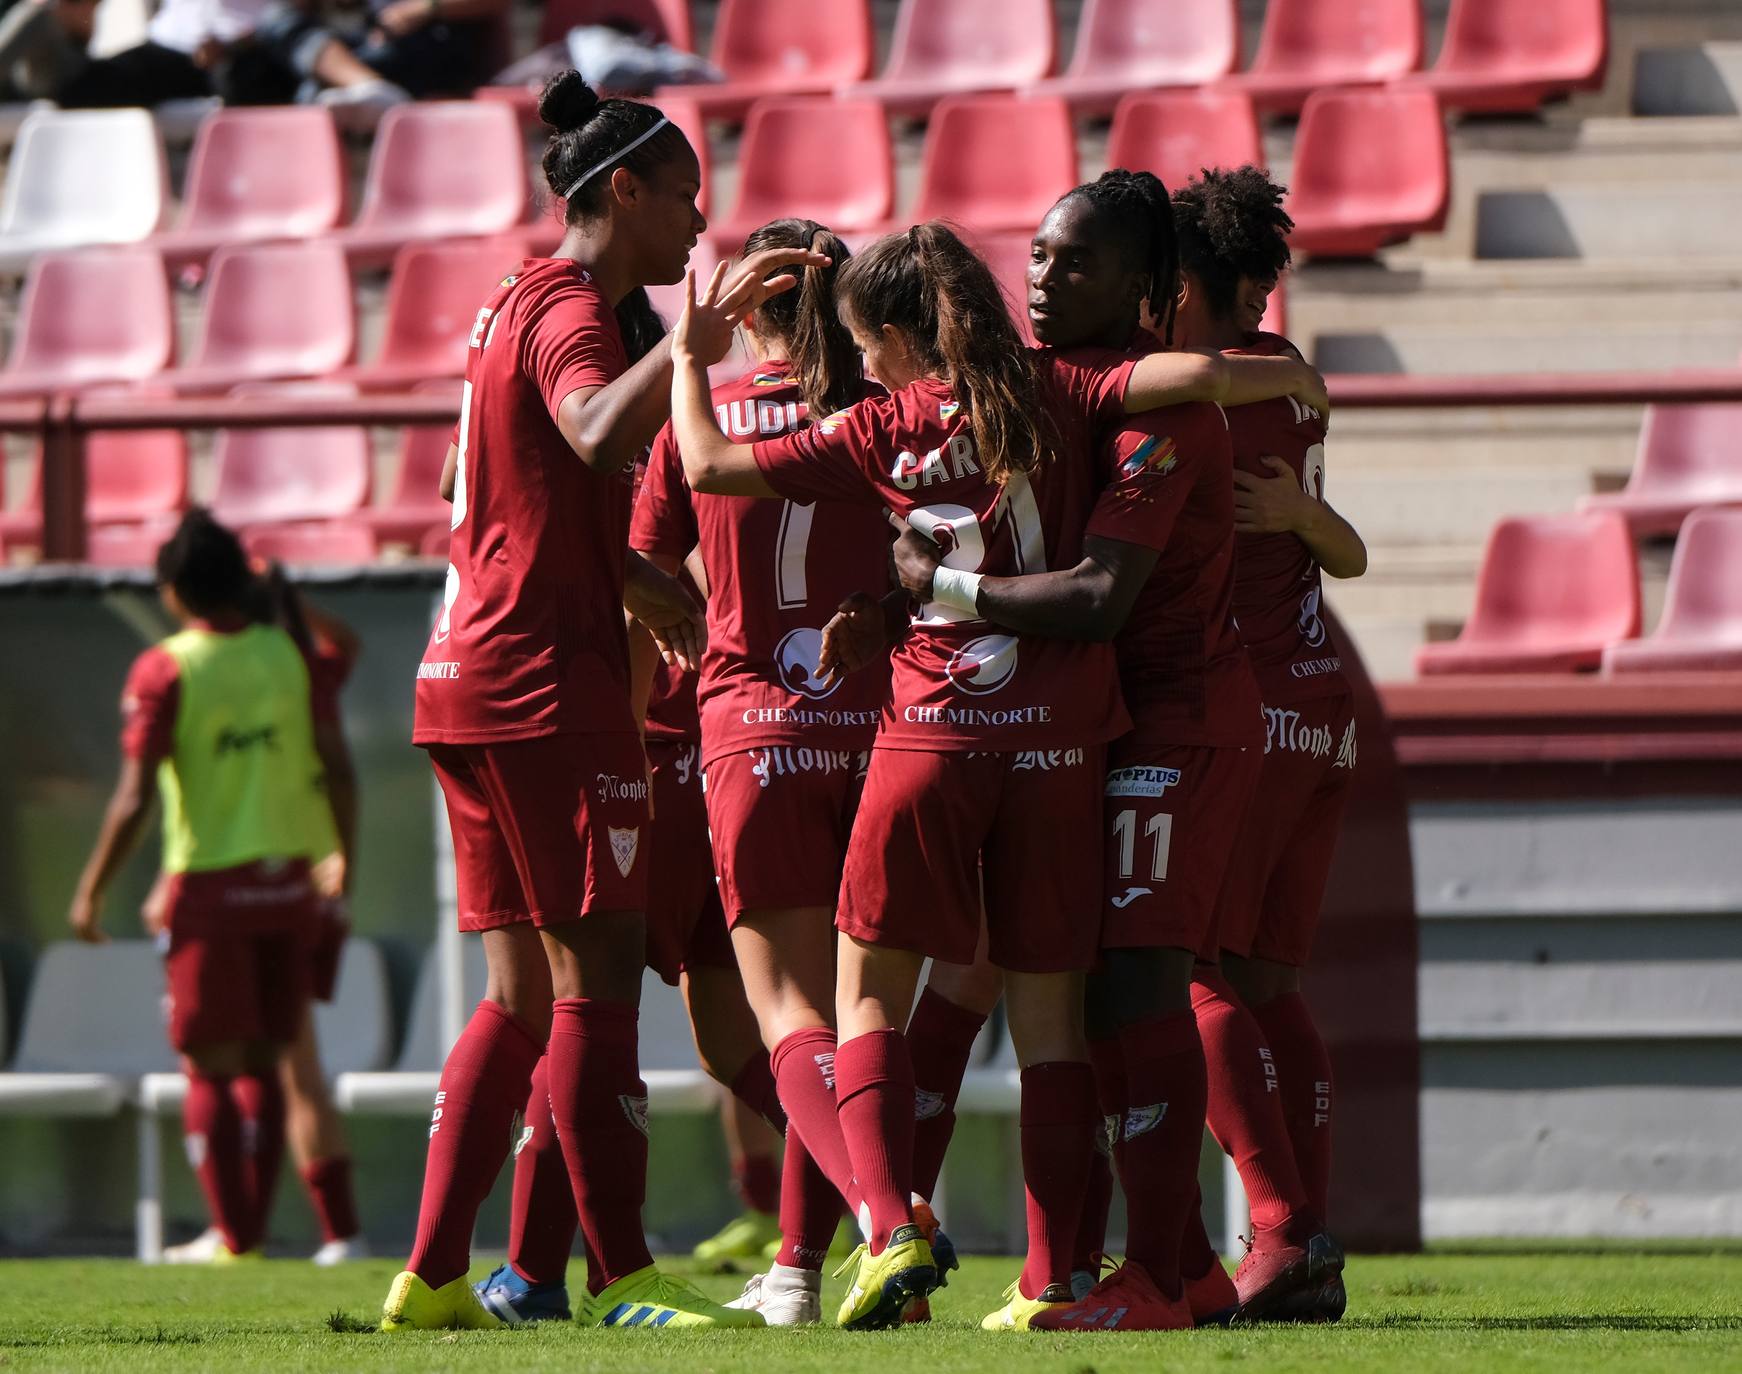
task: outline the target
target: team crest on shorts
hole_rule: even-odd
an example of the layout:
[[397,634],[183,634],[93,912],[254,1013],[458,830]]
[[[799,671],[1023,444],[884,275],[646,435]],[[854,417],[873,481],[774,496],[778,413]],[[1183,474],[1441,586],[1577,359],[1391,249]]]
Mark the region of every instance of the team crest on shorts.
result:
[[639,827],[608,827],[608,837],[614,860],[621,875],[626,878],[635,864],[638,851],[639,837]]

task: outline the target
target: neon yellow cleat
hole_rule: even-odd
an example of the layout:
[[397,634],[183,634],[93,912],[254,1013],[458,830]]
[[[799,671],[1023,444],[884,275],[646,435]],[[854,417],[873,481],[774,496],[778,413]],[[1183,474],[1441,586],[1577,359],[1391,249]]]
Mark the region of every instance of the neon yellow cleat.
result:
[[610,1327],[687,1328],[764,1327],[767,1323],[759,1311],[732,1308],[713,1302],[688,1283],[649,1265],[611,1284],[587,1300],[575,1316],[575,1324]]
[[764,1258],[766,1248],[772,1245],[777,1253],[782,1238],[777,1217],[764,1213],[748,1211],[729,1222],[715,1235],[699,1243],[692,1252],[692,1259],[697,1265],[728,1271],[732,1269],[735,1261],[755,1262]]
[[464,1274],[436,1289],[432,1289],[412,1271],[403,1271],[394,1279],[383,1307],[381,1330],[387,1332],[408,1330],[497,1329],[505,1324],[483,1307]]
[[1072,1305],[1074,1299],[1069,1284],[1051,1284],[1038,1298],[1030,1299],[1020,1293],[1020,1279],[1008,1286],[1004,1294],[1006,1305],[982,1319],[981,1328],[986,1330],[1029,1329],[1031,1319],[1041,1313],[1063,1309]]
[[221,1240],[207,1261],[214,1266],[244,1265],[264,1261],[264,1251],[259,1248],[241,1252],[231,1251]]
[[838,1277],[856,1264],[857,1268],[838,1314],[838,1325],[851,1329],[881,1329],[901,1324],[904,1309],[913,1298],[925,1298],[937,1285],[938,1270],[930,1247],[918,1225],[910,1223],[894,1229],[882,1254],[872,1255],[867,1244],[861,1244],[835,1272]]

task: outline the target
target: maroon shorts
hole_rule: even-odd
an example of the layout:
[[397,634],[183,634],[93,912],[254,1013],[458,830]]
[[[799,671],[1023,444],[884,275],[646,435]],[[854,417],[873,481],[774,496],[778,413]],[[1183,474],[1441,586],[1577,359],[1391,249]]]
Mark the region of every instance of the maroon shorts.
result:
[[315,911],[308,929],[306,944],[310,973],[310,992],[315,1000],[330,1003],[334,997],[344,945],[349,933],[349,924],[342,901],[317,899]]
[[735,924],[745,912],[820,907],[834,911],[840,890],[844,860],[870,757],[869,752],[783,747],[758,748],[717,758],[708,766],[705,791],[708,820],[714,839],[722,899],[728,921]]
[[1218,899],[1234,843],[1259,771],[1260,757],[1256,750],[1192,745],[1130,749],[1115,745],[1104,785],[1104,858],[1105,908],[1100,941],[1103,948],[1183,948],[1213,960],[1218,949],[1215,924]]
[[291,1043],[298,1034],[310,1000],[308,933],[315,916],[316,899],[305,862],[261,863],[208,872],[170,875],[165,906],[169,1038],[179,1053],[232,1041]]
[[594,910],[643,912],[646,908],[648,788],[641,742],[635,734],[564,734],[484,745],[433,744],[427,748],[446,801],[454,843],[460,930],[471,933],[528,921],[539,927],[574,920]]
[[1063,972],[1089,968],[1095,961],[1101,891],[1098,830],[1103,748],[983,754],[873,749],[864,792],[847,851],[836,925],[842,932],[868,943],[906,949],[964,965],[974,961],[981,921],[982,874],[990,959],[998,967],[1019,972]]
[[1266,708],[1268,739],[1257,788],[1236,844],[1218,915],[1220,947],[1236,955],[1257,957],[1297,967],[1306,964],[1316,930],[1356,756],[1353,697],[1343,694],[1300,703],[1290,708]]
[[650,737],[645,745],[653,787],[652,861],[648,876],[646,962],[666,983],[676,986],[683,971],[698,967],[736,968],[735,961],[720,904],[699,767],[699,747],[695,742]]

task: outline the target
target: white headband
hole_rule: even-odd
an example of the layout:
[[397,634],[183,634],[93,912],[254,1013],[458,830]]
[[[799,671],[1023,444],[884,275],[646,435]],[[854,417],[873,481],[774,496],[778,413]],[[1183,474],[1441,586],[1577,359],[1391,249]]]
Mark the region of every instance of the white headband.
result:
[[565,200],[571,198],[584,184],[601,171],[624,158],[655,135],[670,122],[668,118],[662,116],[656,123],[620,150],[594,166],[575,180],[563,194]]

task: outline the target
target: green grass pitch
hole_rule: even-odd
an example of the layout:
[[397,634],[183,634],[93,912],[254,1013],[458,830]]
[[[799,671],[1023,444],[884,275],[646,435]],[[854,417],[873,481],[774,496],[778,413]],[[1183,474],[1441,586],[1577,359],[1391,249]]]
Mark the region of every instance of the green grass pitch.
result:
[[[972,1257],[935,1300],[931,1327],[862,1335],[833,1329],[699,1334],[544,1327],[489,1333],[422,1333],[386,1336],[369,1329],[396,1265],[378,1260],[325,1271],[291,1259],[220,1269],[148,1268],[117,1261],[0,1261],[0,1370],[159,1371],[405,1371],[602,1374],[658,1369],[685,1374],[1178,1374],[1188,1371],[1406,1371],[1627,1371],[1742,1371],[1742,1250],[1590,1248],[1526,1252],[1498,1247],[1403,1257],[1354,1257],[1349,1269],[1350,1314],[1339,1327],[1215,1330],[1147,1335],[984,1333],[975,1328],[1018,1268],[1013,1261]],[[740,1280],[716,1276],[700,1280],[715,1295],[735,1293]],[[824,1287],[830,1312],[842,1284]]]

